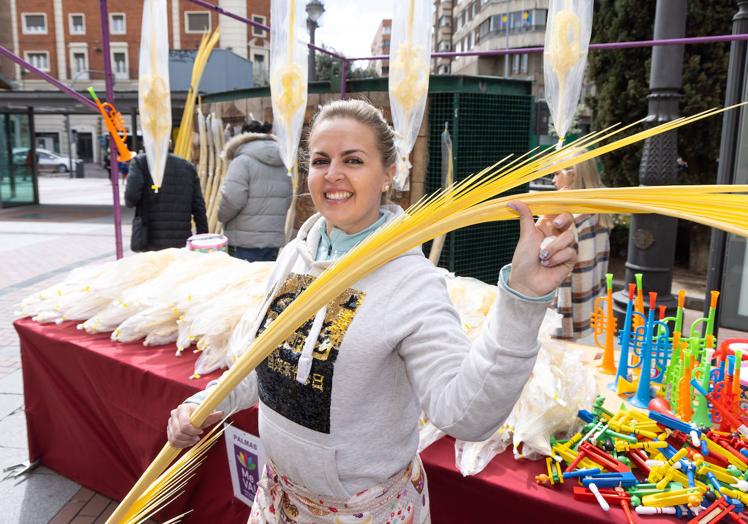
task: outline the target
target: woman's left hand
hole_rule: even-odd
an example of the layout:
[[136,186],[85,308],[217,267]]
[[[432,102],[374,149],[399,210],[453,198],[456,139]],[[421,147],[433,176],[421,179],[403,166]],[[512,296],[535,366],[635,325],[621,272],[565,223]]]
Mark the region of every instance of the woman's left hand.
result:
[[[507,205],[520,214],[520,237],[514,252],[509,285],[514,290],[527,296],[544,296],[558,288],[574,267],[577,256],[575,239],[571,227],[575,221],[570,213],[565,213],[552,217],[546,216],[535,222],[528,206],[521,201],[514,201]],[[542,242],[548,237],[555,237],[552,241]]]

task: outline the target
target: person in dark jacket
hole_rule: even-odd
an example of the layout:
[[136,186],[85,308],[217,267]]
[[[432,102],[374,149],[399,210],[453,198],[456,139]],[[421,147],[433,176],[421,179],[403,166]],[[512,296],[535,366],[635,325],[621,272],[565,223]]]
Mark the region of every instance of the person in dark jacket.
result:
[[224,226],[224,234],[228,237],[229,251],[233,256],[249,261],[272,261],[276,259],[279,248],[284,245],[285,238],[284,231],[286,215],[291,202],[291,181],[281,159],[277,143],[272,135],[249,131],[263,128],[261,122],[252,122],[243,128],[247,131],[231,139],[224,148],[223,157],[230,162],[226,179],[221,190],[221,198],[218,211],[218,219]]
[[201,190],[198,176],[192,164],[172,154],[168,154],[161,186],[157,194],[150,188],[153,184],[145,154],[141,154],[130,162],[130,168],[126,183],[125,200],[127,207],[136,208],[136,217],[140,217],[147,226],[147,246],[143,251],[158,250],[173,247],[184,247],[188,238],[192,235],[192,220],[194,219],[197,234],[208,232],[208,223],[205,204]]

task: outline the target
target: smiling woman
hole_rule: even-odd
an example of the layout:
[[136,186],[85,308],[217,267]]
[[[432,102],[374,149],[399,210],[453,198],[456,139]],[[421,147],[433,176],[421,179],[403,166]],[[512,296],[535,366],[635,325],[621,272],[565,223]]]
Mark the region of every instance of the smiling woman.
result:
[[[432,424],[461,440],[482,440],[490,436],[509,414],[533,367],[538,348],[537,333],[554,290],[567,275],[575,260],[570,215],[560,215],[552,222],[535,224],[527,206],[515,203],[521,216],[520,239],[511,265],[502,269],[497,297],[483,330],[471,344],[449,299],[444,278],[416,247],[362,278],[322,308],[275,349],[219,406],[225,413],[249,407],[259,400],[259,431],[269,460],[252,508],[251,523],[282,522],[386,522],[392,515],[415,524],[430,522],[427,481],[417,454],[419,416],[423,408]],[[273,323],[324,270],[376,231],[396,221],[404,212],[399,207],[380,203],[392,184],[396,158],[394,135],[379,111],[364,101],[337,101],[324,106],[315,118],[310,133],[309,188],[318,212],[300,228],[298,236],[281,251],[269,284],[266,301],[243,344],[244,348],[273,328]],[[167,431],[172,447],[193,446],[202,430],[191,425],[190,417],[207,395],[201,391],[172,412]],[[549,235],[556,238],[545,247],[540,259],[540,243]],[[222,416],[217,411],[205,420],[212,424]]]

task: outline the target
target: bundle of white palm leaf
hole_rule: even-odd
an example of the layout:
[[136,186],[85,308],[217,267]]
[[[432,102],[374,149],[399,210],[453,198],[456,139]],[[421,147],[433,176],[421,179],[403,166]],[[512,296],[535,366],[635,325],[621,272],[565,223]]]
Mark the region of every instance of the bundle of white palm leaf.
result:
[[144,253],[103,264],[90,265],[75,269],[60,283],[52,286],[23,300],[18,306],[16,316],[20,318],[31,316],[35,321],[44,323],[51,322],[61,323],[66,320],[87,320],[105,308],[125,290],[138,285],[149,279],[170,263],[178,250],[163,250],[165,251]]

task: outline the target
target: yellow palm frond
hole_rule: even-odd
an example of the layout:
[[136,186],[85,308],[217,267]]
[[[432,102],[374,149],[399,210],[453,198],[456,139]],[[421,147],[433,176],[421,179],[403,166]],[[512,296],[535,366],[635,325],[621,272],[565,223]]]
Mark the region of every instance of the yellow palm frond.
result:
[[200,82],[207,62],[213,49],[218,42],[220,35],[219,28],[216,28],[212,34],[204,33],[195,58],[191,78],[191,82],[177,136],[174,146],[174,154],[189,161],[192,161],[193,122],[195,111],[195,104],[199,89]]
[[[496,198],[501,193],[540,177],[701,119],[710,117],[730,108],[707,111],[624,136],[635,124],[612,128],[582,138],[558,150],[532,151],[517,158],[507,158],[490,167],[415,204],[404,214],[373,234],[326,270],[257,337],[251,346],[223,377],[192,416],[193,425],[200,426],[237,384],[268,356],[274,349],[320,309],[367,274],[408,250],[456,229],[487,221],[514,219],[517,214],[505,205],[512,200],[522,200],[528,203],[535,214],[556,213],[563,211],[594,213],[628,212],[633,213],[658,213],[688,219],[748,237],[748,186],[706,186],[646,187],[584,190],[518,195]],[[154,493],[143,495],[144,491],[179,452],[167,444],[107,522],[122,522],[131,505],[155,497]],[[598,145],[596,149],[584,150],[592,145]],[[615,138],[611,143],[601,143]]]

